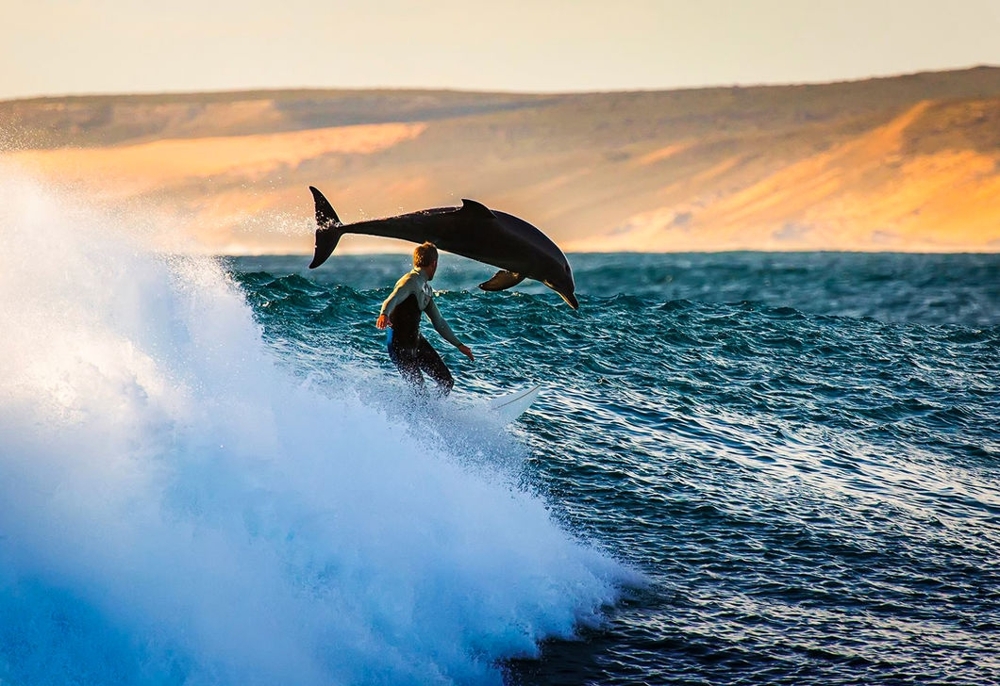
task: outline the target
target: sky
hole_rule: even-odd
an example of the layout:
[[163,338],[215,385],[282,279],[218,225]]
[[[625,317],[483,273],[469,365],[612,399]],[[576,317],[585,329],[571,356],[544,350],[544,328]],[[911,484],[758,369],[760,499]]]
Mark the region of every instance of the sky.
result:
[[351,0],[0,0],[0,99],[73,94],[178,92],[272,88],[357,88],[402,87],[543,92],[685,88],[716,85],[821,82],[1000,63],[1000,0],[493,0],[487,3],[476,0]]

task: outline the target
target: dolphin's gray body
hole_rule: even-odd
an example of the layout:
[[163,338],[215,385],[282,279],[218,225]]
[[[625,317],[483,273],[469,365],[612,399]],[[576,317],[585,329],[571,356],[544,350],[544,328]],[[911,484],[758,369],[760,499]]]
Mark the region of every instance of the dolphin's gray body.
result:
[[497,291],[512,287],[526,278],[538,280],[556,292],[574,309],[578,308],[572,271],[564,253],[537,228],[515,216],[491,209],[475,201],[464,199],[461,207],[435,208],[388,218],[364,221],[346,225],[341,223],[333,208],[320,191],[310,186],[314,198],[317,225],[315,253],[309,269],[319,267],[333,252],[342,235],[348,233],[389,237],[419,243],[430,241],[443,250],[498,267],[501,271],[479,286],[484,290]]

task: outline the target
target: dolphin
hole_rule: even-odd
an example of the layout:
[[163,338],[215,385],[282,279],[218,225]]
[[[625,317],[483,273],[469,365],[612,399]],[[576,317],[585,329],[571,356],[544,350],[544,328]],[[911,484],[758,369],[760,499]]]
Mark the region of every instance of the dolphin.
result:
[[341,222],[332,206],[319,190],[309,186],[314,198],[317,226],[314,256],[309,268],[317,268],[327,260],[345,233],[370,235],[401,239],[417,243],[432,242],[440,249],[497,267],[501,270],[478,287],[487,291],[505,290],[528,278],[539,281],[560,295],[571,308],[578,309],[572,270],[563,252],[541,231],[524,220],[503,212],[490,209],[475,200],[463,199],[461,207],[434,208],[387,218],[363,221],[346,225]]

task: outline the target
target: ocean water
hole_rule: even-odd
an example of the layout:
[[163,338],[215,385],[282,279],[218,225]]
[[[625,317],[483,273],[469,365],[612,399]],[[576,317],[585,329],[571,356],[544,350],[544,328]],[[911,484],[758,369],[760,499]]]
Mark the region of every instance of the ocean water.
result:
[[[503,294],[478,291],[492,269],[445,253],[435,282],[441,311],[478,357],[471,363],[424,327],[457,377],[455,392],[445,401],[415,399],[392,369],[373,321],[393,282],[409,268],[407,255],[338,256],[311,272],[307,256],[210,259],[163,256],[136,237],[126,212],[110,216],[67,206],[53,190],[7,177],[0,186],[0,684],[998,684],[1000,672],[1000,255],[795,254],[571,255],[582,308],[576,313],[543,286],[529,282]],[[481,408],[489,397],[536,381],[546,387],[532,408],[508,428],[495,424]]]

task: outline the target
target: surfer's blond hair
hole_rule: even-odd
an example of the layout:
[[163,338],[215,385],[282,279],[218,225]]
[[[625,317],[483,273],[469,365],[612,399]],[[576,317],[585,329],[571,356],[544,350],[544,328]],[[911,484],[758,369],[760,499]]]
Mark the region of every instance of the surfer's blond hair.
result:
[[420,268],[427,267],[438,261],[438,251],[435,245],[430,242],[426,242],[414,248],[413,255],[413,263],[415,267]]

